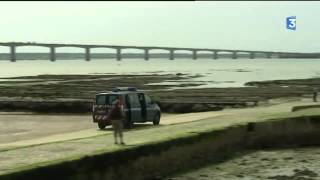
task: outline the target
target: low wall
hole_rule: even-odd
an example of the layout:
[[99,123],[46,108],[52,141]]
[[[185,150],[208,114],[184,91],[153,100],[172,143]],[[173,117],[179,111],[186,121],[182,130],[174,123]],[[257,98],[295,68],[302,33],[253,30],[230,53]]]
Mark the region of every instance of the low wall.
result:
[[92,156],[88,156],[80,159],[67,162],[62,162],[32,169],[26,170],[11,174],[0,176],[0,179],[8,180],[15,179],[31,179],[36,180],[40,179],[95,180],[108,179],[125,180],[157,179],[180,172],[199,167],[208,163],[219,162],[231,157],[242,150],[249,149],[273,148],[286,147],[295,147],[311,145],[320,145],[320,116],[309,116],[307,117],[298,117],[287,119],[270,120],[265,122],[257,122],[234,126],[225,129],[215,130],[211,130],[206,132],[190,134],[190,135],[178,138],[131,148],[124,148],[123,150],[114,152],[107,152]]

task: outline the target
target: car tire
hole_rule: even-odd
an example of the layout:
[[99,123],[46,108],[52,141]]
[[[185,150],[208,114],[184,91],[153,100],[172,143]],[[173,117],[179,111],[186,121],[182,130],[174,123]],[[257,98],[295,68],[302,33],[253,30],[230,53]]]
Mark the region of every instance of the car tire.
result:
[[98,125],[99,129],[103,130],[104,128],[105,130],[106,125],[104,123],[100,123],[99,121]]
[[160,113],[157,113],[154,117],[153,121],[153,125],[159,125],[160,121]]

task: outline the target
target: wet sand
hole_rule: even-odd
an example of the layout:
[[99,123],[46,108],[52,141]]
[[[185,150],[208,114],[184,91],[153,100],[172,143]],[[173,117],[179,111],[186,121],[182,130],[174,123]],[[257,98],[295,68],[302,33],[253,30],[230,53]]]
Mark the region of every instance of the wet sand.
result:
[[239,157],[234,158],[219,164],[212,165],[187,173],[174,176],[166,179],[175,180],[250,180],[316,180],[320,179],[320,147],[309,147],[307,148],[298,148],[278,150],[262,150],[254,152],[250,152],[239,154]]

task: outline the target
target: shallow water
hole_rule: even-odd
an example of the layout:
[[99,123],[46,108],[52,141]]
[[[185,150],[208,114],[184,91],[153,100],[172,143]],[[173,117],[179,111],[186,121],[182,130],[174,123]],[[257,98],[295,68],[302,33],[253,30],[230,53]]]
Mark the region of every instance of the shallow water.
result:
[[207,87],[239,87],[243,86],[245,82],[281,79],[299,79],[316,77],[320,77],[320,59],[220,59],[216,60],[210,59],[200,59],[196,60],[188,59],[177,59],[173,60],[163,59],[151,59],[147,61],[140,59],[125,59],[118,61],[112,59],[100,60],[93,60],[88,62],[83,60],[58,60],[54,63],[47,60],[21,60],[16,62],[0,61],[0,77],[6,77],[29,76],[44,74],[102,74],[106,73],[127,74],[156,74],[179,73],[187,73],[193,75],[204,75],[193,79],[207,84],[206,85],[196,86],[200,88]]

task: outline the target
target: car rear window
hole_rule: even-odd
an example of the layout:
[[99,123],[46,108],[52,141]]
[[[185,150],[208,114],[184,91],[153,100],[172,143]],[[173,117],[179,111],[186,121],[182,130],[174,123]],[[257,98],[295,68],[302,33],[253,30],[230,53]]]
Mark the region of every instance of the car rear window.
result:
[[111,105],[113,101],[117,99],[118,97],[118,95],[97,95],[96,98],[96,104],[99,105]]

